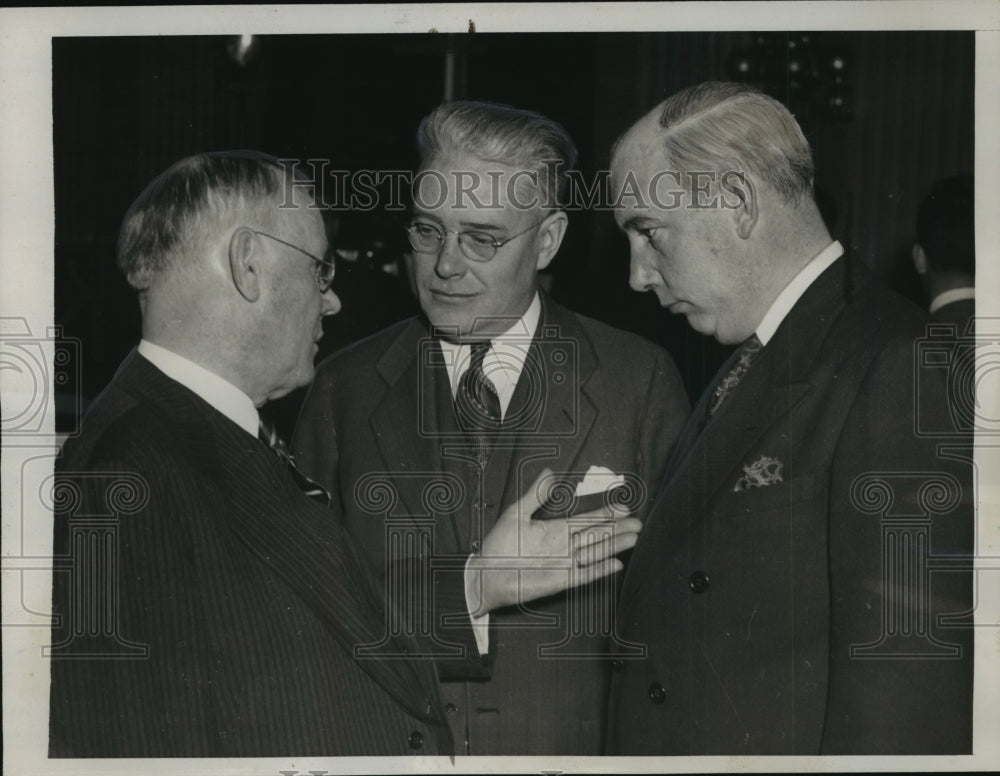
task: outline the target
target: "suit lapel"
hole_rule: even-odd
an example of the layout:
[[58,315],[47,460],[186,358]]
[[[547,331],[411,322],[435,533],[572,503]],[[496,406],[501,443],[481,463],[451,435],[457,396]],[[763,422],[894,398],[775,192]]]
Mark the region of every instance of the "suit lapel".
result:
[[763,434],[780,419],[787,416],[795,405],[811,390],[808,375],[830,327],[843,308],[846,294],[853,285],[845,274],[846,262],[843,256],[821,274],[799,299],[738,387],[699,434],[697,427],[704,416],[708,390],[702,396],[683,439],[688,450],[679,450],[674,457],[672,469],[668,469],[668,488],[677,480],[687,476],[695,462],[705,474],[699,478],[703,484],[693,492],[700,504],[711,498],[719,486],[728,480],[738,464]]
[[588,383],[597,366],[596,356],[591,342],[577,317],[542,294],[542,314],[507,415],[518,417],[517,431],[503,439],[502,443],[512,447],[513,459],[510,466],[501,504],[504,508],[518,499],[544,468],[551,468],[556,474],[572,471],[597,416],[597,406],[588,389]]
[[[686,496],[692,504],[705,504],[711,501],[720,487],[729,480],[736,469],[760,438],[780,419],[785,416],[812,388],[807,382],[789,382],[779,379],[782,372],[787,379],[787,361],[778,354],[787,352],[780,342],[771,341],[775,348],[764,352],[743,379],[740,385],[690,444],[688,451],[676,464],[670,487],[681,480],[687,482]],[[699,401],[699,409],[703,414],[704,408]]]
[[[386,642],[383,606],[341,525],[330,518],[330,513],[302,494],[277,457],[264,445],[183,386],[166,376],[133,350],[114,379],[138,400],[154,405],[161,416],[169,420],[171,427],[195,467],[219,483],[227,502],[217,517],[254,555],[304,601],[352,658],[358,645]],[[430,721],[433,717],[424,699],[436,697],[436,679],[431,662],[365,659],[355,662],[414,716]]]
[[387,387],[382,400],[369,419],[385,470],[392,479],[406,514],[424,515],[423,495],[427,477],[417,475],[440,472],[441,468],[440,442],[436,383],[444,370],[440,349],[419,320],[415,318],[401,333],[379,361],[377,368]]
[[707,385],[689,416],[674,446],[665,468],[665,482],[669,482],[676,471],[680,468],[707,425],[707,412],[710,398],[721,377],[727,373],[736,362],[740,352],[736,349],[720,368],[714,379]]
[[[700,399],[672,459],[649,517],[658,521],[684,518],[693,523],[704,520],[721,488],[731,481],[734,473],[760,439],[778,422],[784,422],[794,408],[814,388],[809,381],[810,371],[831,327],[844,308],[846,296],[855,281],[846,274],[845,258],[841,258],[828,268],[803,294],[738,386],[699,433],[700,421],[704,416],[708,390]],[[631,567],[623,584],[621,601],[631,601],[644,595],[641,569]],[[631,566],[639,566],[639,557],[654,563],[656,553],[642,552],[637,547]]]
[[342,527],[323,509],[302,494],[281,463],[263,444],[223,420],[217,419],[214,426],[220,456],[231,487],[232,503],[225,520],[237,537],[317,614],[348,654],[355,658],[357,664],[416,717],[427,719],[430,711],[424,704],[433,683],[419,664],[401,660],[357,659],[357,647],[387,642],[385,610]]

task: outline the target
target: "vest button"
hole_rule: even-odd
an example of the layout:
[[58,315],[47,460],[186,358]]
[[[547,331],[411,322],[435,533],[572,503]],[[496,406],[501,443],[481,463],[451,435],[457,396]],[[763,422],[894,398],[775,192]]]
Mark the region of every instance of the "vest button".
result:
[[423,735],[418,731],[412,731],[408,738],[408,743],[411,749],[418,750],[422,748],[423,744]]
[[454,716],[457,712],[457,706],[453,703],[447,703],[444,708],[447,715],[450,716]]
[[658,705],[663,704],[666,698],[666,692],[661,683],[655,682],[649,685],[648,696],[653,703]]
[[689,586],[692,591],[697,594],[704,593],[709,587],[709,576],[703,571],[698,570],[692,573],[689,578]]
[[620,672],[624,667],[624,661],[618,658],[614,658],[611,662],[612,669],[616,672]]

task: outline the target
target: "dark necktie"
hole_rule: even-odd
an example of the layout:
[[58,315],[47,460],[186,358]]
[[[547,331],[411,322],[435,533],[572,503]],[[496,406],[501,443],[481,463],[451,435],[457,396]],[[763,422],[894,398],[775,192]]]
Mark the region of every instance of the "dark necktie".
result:
[[751,366],[754,360],[763,348],[763,345],[755,333],[743,343],[734,355],[735,361],[716,386],[709,402],[707,412],[707,417],[711,418],[728,397],[739,384]]
[[484,373],[483,363],[490,346],[489,340],[471,343],[471,363],[460,379],[456,397],[456,413],[461,430],[472,436],[476,446],[476,457],[480,467],[485,466],[492,446],[492,436],[499,429],[501,421],[501,409],[499,399],[494,385]]
[[324,487],[307,476],[297,468],[287,446],[278,434],[276,428],[261,417],[259,427],[259,439],[271,449],[285,465],[295,483],[304,494],[326,507],[331,506],[331,494]]

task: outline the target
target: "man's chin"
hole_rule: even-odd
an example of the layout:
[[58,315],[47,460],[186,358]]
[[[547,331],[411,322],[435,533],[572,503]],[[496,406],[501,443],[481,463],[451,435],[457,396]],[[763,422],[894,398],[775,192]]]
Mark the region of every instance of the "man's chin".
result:
[[713,337],[717,336],[716,328],[716,322],[713,317],[694,311],[687,311],[683,313],[688,321],[690,327],[700,334]]
[[467,331],[453,325],[446,324],[440,325],[431,324],[431,329],[434,336],[452,343],[458,344],[480,338]]
[[427,321],[434,335],[443,339],[454,342],[459,342],[471,338],[473,322],[447,316],[435,315],[426,315]]
[[286,375],[286,379],[283,384],[272,389],[268,394],[267,401],[273,401],[281,398],[293,392],[309,385],[315,374],[315,370],[311,363],[308,370],[304,370],[297,376],[292,374]]

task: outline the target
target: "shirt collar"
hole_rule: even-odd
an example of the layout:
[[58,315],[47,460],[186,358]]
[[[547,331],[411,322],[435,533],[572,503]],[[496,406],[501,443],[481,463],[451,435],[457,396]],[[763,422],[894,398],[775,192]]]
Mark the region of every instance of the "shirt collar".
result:
[[[505,414],[512,398],[540,319],[541,307],[540,297],[537,292],[525,313],[506,331],[490,340],[491,346],[483,361],[483,372],[493,384],[500,402],[501,414]],[[461,377],[470,365],[471,347],[466,343],[453,343],[441,338],[440,343],[451,387],[452,397],[456,395]]]
[[256,438],[259,432],[259,415],[251,399],[244,393],[229,382],[192,361],[160,346],[142,338],[137,349],[139,353],[167,376],[189,389],[217,410]]
[[833,241],[800,270],[775,299],[757,328],[755,333],[763,345],[767,344],[779,326],[800,298],[815,280],[845,252],[842,246],[838,241]]
[[960,287],[945,291],[935,297],[930,304],[929,311],[932,315],[945,306],[959,301],[972,300],[975,298],[975,291],[974,287]]

